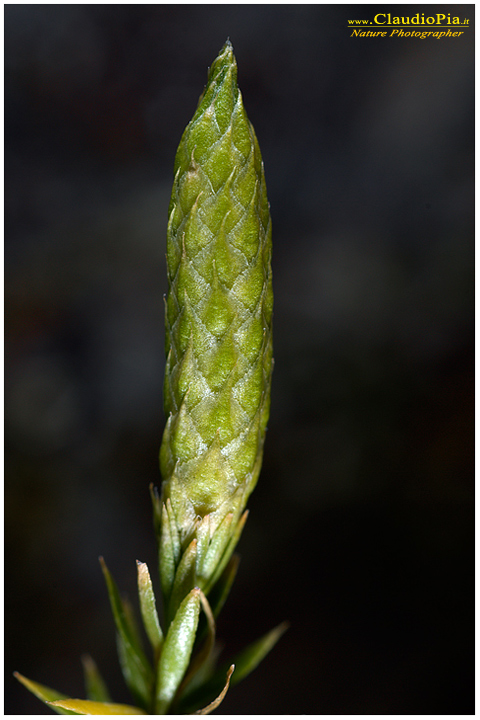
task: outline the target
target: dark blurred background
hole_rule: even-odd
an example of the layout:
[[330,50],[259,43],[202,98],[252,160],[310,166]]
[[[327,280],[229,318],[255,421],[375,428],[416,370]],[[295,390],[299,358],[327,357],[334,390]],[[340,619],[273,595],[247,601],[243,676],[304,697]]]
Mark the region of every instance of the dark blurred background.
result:
[[[385,12],[384,5],[5,5],[5,266],[6,714],[51,714],[12,678],[13,670],[74,696],[84,696],[80,654],[92,653],[118,702],[130,702],[117,663],[113,624],[97,556],[103,554],[119,585],[135,600],[135,559],[156,565],[148,485],[159,482],[157,458],[164,422],[162,407],[166,221],[175,149],[205,84],[207,69],[228,36],[234,43],[244,101],[262,147],[274,225],[275,358],[272,410],[261,480],[249,504],[251,513],[240,547],[242,558],[238,579],[218,624],[229,655],[285,619],[292,625],[277,647],[252,676],[228,694],[221,710],[225,714],[473,714],[473,562],[474,30],[446,39],[352,38],[346,21]],[[392,15],[449,13],[474,22],[474,5],[387,6]]]

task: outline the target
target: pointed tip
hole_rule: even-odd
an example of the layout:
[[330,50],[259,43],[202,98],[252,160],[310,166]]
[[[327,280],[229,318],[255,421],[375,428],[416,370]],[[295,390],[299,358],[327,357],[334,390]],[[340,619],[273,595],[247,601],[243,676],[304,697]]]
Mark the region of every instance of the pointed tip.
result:
[[107,578],[110,576],[110,573],[107,566],[103,556],[99,556],[99,561],[104,577]]
[[290,627],[290,622],[288,621],[284,621],[274,628],[272,632],[276,633],[278,640]]
[[[235,84],[236,82],[236,61],[233,49],[233,45],[228,38],[227,40],[221,49],[210,67],[209,76],[209,82],[219,77],[220,73],[226,68],[230,67],[234,71]],[[222,78],[225,76],[222,73]]]
[[[229,62],[233,65],[236,70],[236,59],[235,57],[233,45],[228,41],[225,45],[225,46],[224,50],[228,57]],[[236,74],[235,77],[236,79]]]

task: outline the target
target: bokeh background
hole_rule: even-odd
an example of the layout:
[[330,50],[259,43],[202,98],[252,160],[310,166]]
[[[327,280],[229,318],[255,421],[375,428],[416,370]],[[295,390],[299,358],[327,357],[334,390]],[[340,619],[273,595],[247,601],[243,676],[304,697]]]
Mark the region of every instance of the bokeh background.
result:
[[164,423],[162,404],[166,221],[175,149],[205,83],[207,70],[228,35],[234,44],[245,103],[262,147],[274,225],[275,358],[272,410],[261,480],[250,502],[250,517],[240,547],[242,558],[238,579],[218,624],[230,655],[285,618],[291,626],[273,653],[249,679],[228,694],[221,711],[228,714],[473,714],[473,294],[474,5],[387,6],[392,15],[447,13],[469,19],[472,28],[454,39],[352,38],[346,21],[386,11],[381,5],[5,5],[5,301],[6,714],[51,714],[11,677],[14,670],[77,697],[84,694],[79,656],[88,652],[96,659],[117,701],[130,701],[117,664],[112,620],[98,560],[102,553],[120,586],[135,598],[135,559],[156,565],[148,485],[159,482],[157,455]]

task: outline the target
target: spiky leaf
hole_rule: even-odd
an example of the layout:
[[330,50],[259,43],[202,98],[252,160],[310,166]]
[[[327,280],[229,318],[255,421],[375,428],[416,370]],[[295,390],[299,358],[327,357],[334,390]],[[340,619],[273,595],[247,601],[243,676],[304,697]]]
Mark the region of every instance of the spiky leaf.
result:
[[[69,697],[61,693],[46,686],[31,680],[17,672],[14,672],[14,675],[18,681],[24,685],[29,691],[46,704],[52,701],[65,699]],[[79,713],[60,707],[53,707],[52,709],[59,714],[77,714]]]
[[165,714],[168,709],[183,678],[189,663],[198,623],[200,604],[200,592],[198,588],[194,588],[182,602],[169,628],[162,651],[158,667],[157,680],[156,714]]
[[125,680],[136,701],[148,710],[151,699],[151,694],[153,683],[153,671],[139,643],[136,629],[133,624],[128,607],[120,596],[118,589],[103,559],[99,558],[106,582],[117,631],[117,643],[120,661]]
[[88,700],[100,702],[112,702],[106,684],[101,675],[96,664],[91,656],[85,654],[82,658],[82,663],[84,671],[85,682],[87,698]]
[[113,715],[136,714],[147,714],[140,708],[133,706],[121,704],[94,701],[69,698],[68,699],[60,700],[48,703],[53,709],[60,709],[76,711],[72,714],[93,715]]
[[138,584],[140,605],[145,630],[153,648],[155,655],[157,656],[161,648],[163,641],[163,635],[157,612],[154,591],[149,571],[146,563],[137,561]]

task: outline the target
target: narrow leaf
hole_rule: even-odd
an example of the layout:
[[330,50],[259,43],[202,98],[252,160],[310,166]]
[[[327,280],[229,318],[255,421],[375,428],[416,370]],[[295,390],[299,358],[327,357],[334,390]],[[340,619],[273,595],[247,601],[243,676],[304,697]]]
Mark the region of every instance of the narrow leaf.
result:
[[68,698],[47,703],[55,708],[62,708],[66,710],[75,711],[73,714],[91,715],[114,715],[137,714],[146,714],[145,711],[138,707],[120,704]]
[[[144,654],[143,643],[134,609],[128,597],[122,596],[121,601],[125,618],[133,643],[139,654]],[[148,660],[147,663],[149,665]]]
[[82,658],[87,698],[92,701],[101,702],[110,702],[111,700],[107,687],[100,673],[96,664],[90,655],[84,655]]
[[166,502],[162,505],[161,516],[161,525],[159,539],[159,565],[161,584],[165,609],[168,606],[174,582],[176,568],[180,560],[181,548],[179,533],[173,510],[169,498]]
[[166,607],[171,594],[175,575],[175,569],[176,563],[168,513],[165,505],[163,505],[162,510],[161,530],[159,536],[159,565],[161,585],[164,603],[164,607]]
[[215,645],[216,627],[215,620],[209,603],[203,592],[199,589],[201,606],[207,621],[207,636],[200,649],[194,656],[189,666],[188,671],[181,684],[178,691],[178,697],[182,692],[189,684],[192,679],[209,658]]
[[228,563],[231,556],[235,548],[239,541],[249,513],[247,509],[243,514],[238,522],[222,557],[215,570],[204,589],[205,594],[209,594],[211,590],[220,577]]
[[140,641],[138,631],[132,619],[132,611],[127,601],[122,599],[118,590],[117,586],[102,557],[101,556],[100,562],[106,582],[112,609],[117,627],[118,631],[125,637],[135,650],[143,664],[148,668],[149,664],[143,652]]
[[156,602],[151,579],[147,565],[137,560],[138,584],[139,596],[141,612],[144,625],[147,635],[152,645],[155,655],[157,656],[161,648],[163,641],[163,636],[156,608]]
[[176,572],[169,607],[169,621],[173,618],[181,602],[190,591],[196,584],[196,563],[197,539],[193,539],[185,551],[181,559]]
[[123,673],[128,686],[135,698],[146,710],[149,706],[153,681],[153,671],[139,644],[138,638],[129,615],[129,611],[119,594],[118,589],[102,558],[100,560],[106,581],[113,614],[118,633],[117,635],[119,655]]
[[288,628],[288,623],[283,622],[258,640],[254,642],[241,652],[235,659],[235,666],[236,670],[232,685],[236,685],[258,666],[258,665],[269,652]]
[[[33,694],[39,699],[46,703],[53,701],[69,698],[66,695],[41,684],[33,681],[29,679],[17,672],[13,673],[17,680],[21,683]],[[77,714],[78,713],[58,707],[53,708],[57,714]]]
[[198,570],[199,575],[206,585],[214,572],[231,537],[231,528],[233,517],[233,513],[228,513],[214,533],[202,563]]
[[168,497],[165,504],[169,520],[171,537],[175,562],[177,564],[180,558],[181,549],[181,545],[178,527],[177,524],[171,502]]
[[146,709],[149,707],[151,698],[151,686],[145,683],[138,667],[135,656],[129,650],[123,640],[121,635],[117,632],[116,637],[117,651],[120,665],[124,679],[136,703]]
[[204,715],[209,714],[213,711],[220,705],[224,698],[228,690],[230,683],[230,679],[235,669],[235,665],[231,665],[228,671],[225,685],[221,692],[217,697],[217,698],[204,708],[191,714],[200,715]]
[[199,619],[200,603],[200,592],[199,588],[194,588],[182,602],[170,626],[166,637],[158,667],[157,684],[156,714],[165,714],[169,707],[182,680],[189,663]]

